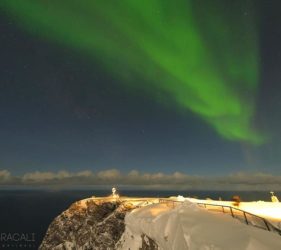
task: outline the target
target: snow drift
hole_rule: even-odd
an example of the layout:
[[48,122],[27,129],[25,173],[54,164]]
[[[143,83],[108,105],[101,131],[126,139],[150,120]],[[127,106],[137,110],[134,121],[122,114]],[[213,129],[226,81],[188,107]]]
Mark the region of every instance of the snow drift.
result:
[[122,245],[120,249],[128,249],[135,250],[141,247],[143,236],[144,235],[155,241],[159,248],[165,250],[183,250],[188,249],[193,250],[217,250],[221,249],[226,250],[260,250],[269,249],[276,250],[281,249],[281,237],[277,234],[246,225],[230,217],[229,215],[212,213],[204,209],[189,201],[184,202],[175,208],[171,208],[165,204],[155,204],[134,210],[125,216],[126,229],[121,239]]

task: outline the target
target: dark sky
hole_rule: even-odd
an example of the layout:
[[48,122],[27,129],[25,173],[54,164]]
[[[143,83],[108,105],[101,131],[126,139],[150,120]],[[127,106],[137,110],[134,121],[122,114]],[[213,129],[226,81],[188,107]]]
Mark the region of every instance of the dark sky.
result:
[[22,29],[4,12],[0,12],[0,68],[0,169],[7,169],[16,175],[32,171],[54,171],[63,169],[71,171],[89,170],[96,171],[104,169],[115,168],[125,172],[134,169],[146,172],[160,172],[168,173],[179,171],[190,174],[212,175],[243,171],[263,171],[273,173],[280,173],[281,149],[281,112],[281,85],[281,5],[279,0],[261,1],[260,10],[261,78],[258,99],[256,121],[263,130],[271,134],[271,139],[262,146],[253,146],[224,139],[198,117],[188,111],[180,111],[171,105],[163,105],[144,93],[120,87],[119,82],[106,72],[100,65],[70,48],[66,48],[53,42],[31,34]]

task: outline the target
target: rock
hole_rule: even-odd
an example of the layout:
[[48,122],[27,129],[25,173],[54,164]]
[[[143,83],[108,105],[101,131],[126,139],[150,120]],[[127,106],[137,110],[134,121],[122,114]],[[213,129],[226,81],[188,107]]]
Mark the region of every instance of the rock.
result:
[[84,202],[80,201],[73,204],[64,212],[53,220],[49,227],[45,236],[39,248],[40,250],[44,250],[57,249],[55,250],[81,249],[85,250],[96,249],[102,250],[115,249],[116,244],[122,235],[125,229],[124,218],[126,213],[134,208],[132,205],[116,201],[97,201],[93,199],[89,199]]
[[140,250],[157,250],[159,249],[157,244],[154,242],[156,241],[154,241],[146,235],[143,235],[141,236],[142,240],[142,248],[141,246]]

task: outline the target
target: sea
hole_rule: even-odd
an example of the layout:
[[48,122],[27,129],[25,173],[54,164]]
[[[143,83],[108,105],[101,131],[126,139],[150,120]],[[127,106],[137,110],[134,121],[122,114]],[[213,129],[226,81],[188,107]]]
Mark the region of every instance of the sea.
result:
[[[23,248],[28,249],[38,249],[47,230],[49,225],[55,217],[68,208],[73,202],[94,196],[98,197],[110,195],[111,190],[105,190],[30,190],[0,190],[0,249],[10,249],[10,250]],[[270,196],[269,192],[255,191],[208,191],[194,191],[190,190],[182,191],[136,190],[121,190],[120,192],[123,196],[142,197],[165,197],[181,195],[188,197],[194,197],[203,199],[207,198],[216,199],[231,200],[232,196],[239,195],[242,201],[254,201],[259,200],[270,201]],[[277,191],[276,195],[281,197],[279,193]]]

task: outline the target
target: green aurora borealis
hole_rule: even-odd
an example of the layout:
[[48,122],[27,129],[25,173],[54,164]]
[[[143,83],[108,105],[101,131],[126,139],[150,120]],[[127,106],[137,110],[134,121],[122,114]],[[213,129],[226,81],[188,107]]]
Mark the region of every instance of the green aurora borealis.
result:
[[[182,109],[191,111],[215,129],[219,135],[226,139],[259,144],[264,141],[263,136],[252,128],[252,124],[255,113],[255,102],[259,81],[259,49],[256,16],[249,1],[239,0],[233,1],[173,0],[124,0],[120,1],[104,0],[67,0],[49,1],[27,0],[1,0],[0,6],[13,16],[20,26],[32,33],[57,42],[62,46],[66,45],[89,56],[102,65],[107,72],[118,78],[124,88],[136,88],[162,102],[173,102]],[[160,97],[162,93],[169,97],[164,100]]]

